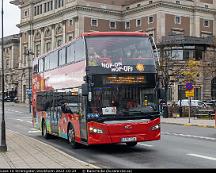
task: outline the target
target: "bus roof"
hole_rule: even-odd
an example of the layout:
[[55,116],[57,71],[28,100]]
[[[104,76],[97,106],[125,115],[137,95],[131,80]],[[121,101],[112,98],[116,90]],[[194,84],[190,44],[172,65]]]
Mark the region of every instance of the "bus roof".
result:
[[90,32],[81,34],[81,36],[87,37],[96,36],[149,36],[147,33],[143,32],[100,32],[94,31],[96,32]]

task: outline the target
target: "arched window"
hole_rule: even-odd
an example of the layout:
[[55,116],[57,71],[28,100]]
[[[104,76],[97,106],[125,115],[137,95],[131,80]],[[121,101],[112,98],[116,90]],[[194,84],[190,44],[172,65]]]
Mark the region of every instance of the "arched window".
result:
[[59,25],[57,26],[55,31],[56,35],[62,34],[63,32],[63,28]]
[[40,40],[41,38],[41,34],[38,30],[38,33],[37,31],[34,38],[35,42],[36,40]]
[[45,35],[44,33],[45,38],[50,37],[51,37],[51,31],[48,27],[45,31]]
[[216,98],[216,78],[215,76],[212,80],[211,85],[211,96],[214,101]]

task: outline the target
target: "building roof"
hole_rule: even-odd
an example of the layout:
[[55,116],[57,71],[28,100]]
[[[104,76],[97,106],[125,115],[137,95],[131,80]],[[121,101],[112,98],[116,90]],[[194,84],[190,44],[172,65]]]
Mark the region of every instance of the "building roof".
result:
[[[3,38],[4,44],[17,43],[19,43],[20,35],[19,34],[15,34],[13,35],[7,36]],[[2,41],[2,39],[0,39],[0,44]]]

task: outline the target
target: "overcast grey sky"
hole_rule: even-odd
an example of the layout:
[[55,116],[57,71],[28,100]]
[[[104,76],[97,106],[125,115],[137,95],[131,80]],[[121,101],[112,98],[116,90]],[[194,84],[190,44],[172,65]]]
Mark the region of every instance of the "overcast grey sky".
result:
[[[12,35],[14,34],[18,34],[20,29],[15,26],[20,23],[20,9],[16,6],[9,3],[12,0],[3,0],[4,2],[4,36]],[[2,5],[1,3],[1,7],[2,9]]]

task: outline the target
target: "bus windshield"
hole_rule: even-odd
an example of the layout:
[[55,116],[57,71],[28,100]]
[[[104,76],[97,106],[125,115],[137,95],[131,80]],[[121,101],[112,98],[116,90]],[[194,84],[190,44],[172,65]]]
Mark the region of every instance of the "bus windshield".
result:
[[93,114],[98,114],[102,118],[107,117],[111,118],[112,117],[122,117],[120,116],[131,118],[138,116],[143,118],[158,114],[158,110],[157,103],[154,78],[153,76],[139,75],[140,76],[135,75],[127,76],[109,76],[103,75],[101,76],[94,76],[93,80],[94,86],[92,89],[92,100],[90,106],[90,112]]
[[99,37],[87,37],[86,39],[88,54],[88,58],[89,66],[101,66],[103,62],[104,63],[112,64],[116,63],[120,63],[123,65],[135,65],[140,62],[145,64],[146,65],[154,65],[155,62],[153,58],[153,52],[149,37],[127,36],[106,36],[102,37],[98,36]]

